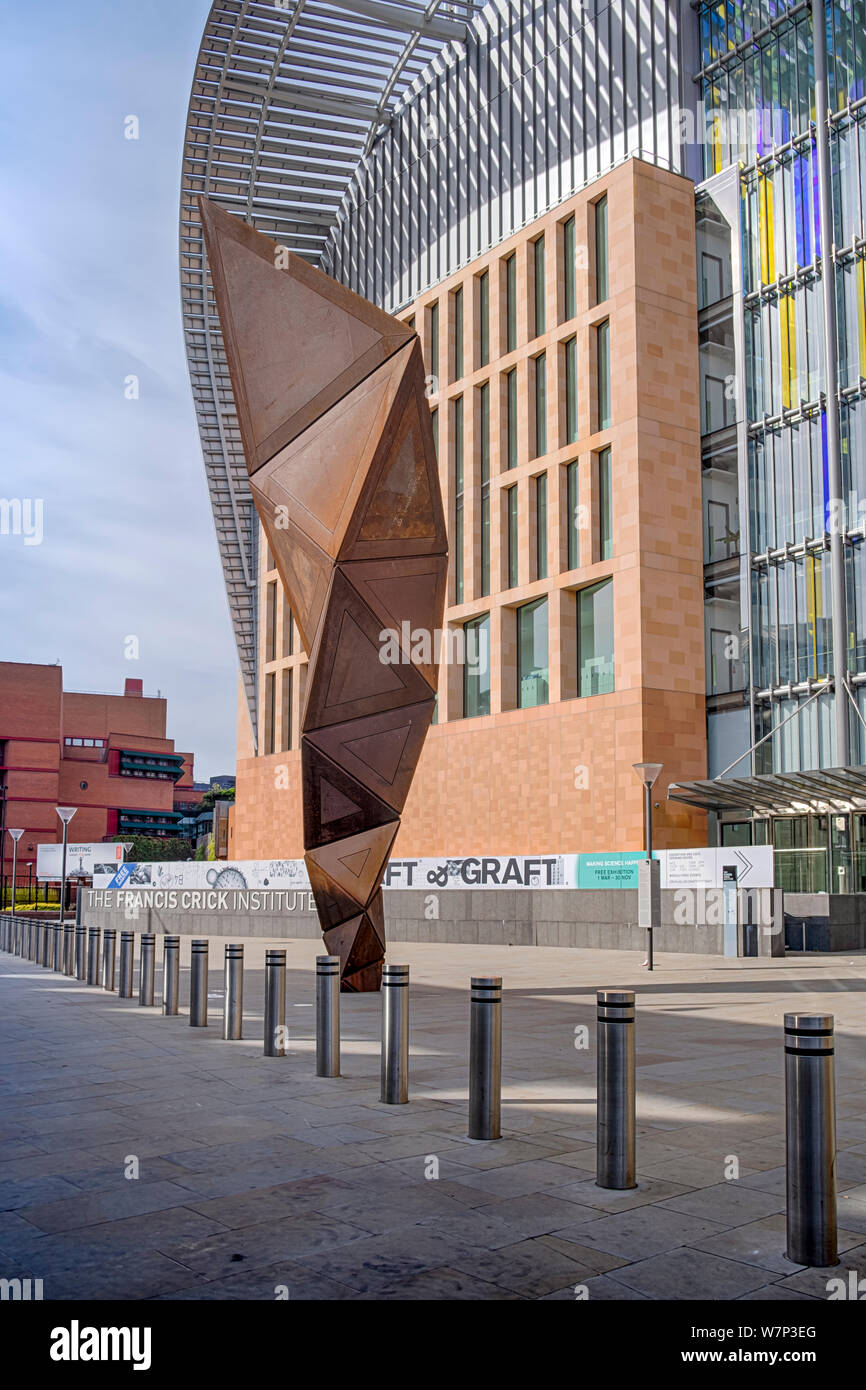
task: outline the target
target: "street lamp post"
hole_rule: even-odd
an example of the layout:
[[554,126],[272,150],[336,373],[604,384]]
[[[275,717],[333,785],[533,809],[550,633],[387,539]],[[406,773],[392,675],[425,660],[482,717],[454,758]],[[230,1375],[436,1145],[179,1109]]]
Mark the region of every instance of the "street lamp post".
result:
[[62,935],[65,916],[66,877],[67,855],[68,825],[78,809],[74,807],[57,807],[56,811],[63,824],[62,859],[62,879],[60,909],[60,930]]
[[24,833],[24,829],[17,829],[9,828],[8,833],[11,837],[13,841],[13,859],[12,882],[12,900],[11,911],[14,916],[15,908],[15,898],[17,875],[17,858],[18,842]]
[[644,785],[644,834],[647,871],[649,914],[647,921],[647,956],[646,965],[649,971],[653,971],[653,931],[655,926],[661,924],[655,921],[656,913],[654,906],[656,900],[652,887],[653,883],[652,854],[652,789],[662,769],[663,764],[646,762],[633,764],[634,771]]

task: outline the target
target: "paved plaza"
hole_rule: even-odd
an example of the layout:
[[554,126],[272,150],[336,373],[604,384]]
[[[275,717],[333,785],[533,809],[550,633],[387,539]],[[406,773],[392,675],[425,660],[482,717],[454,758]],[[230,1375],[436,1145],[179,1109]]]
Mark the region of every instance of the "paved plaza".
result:
[[[379,1103],[380,996],[342,996],[342,1078],[315,1078],[314,941],[246,941],[244,1041],[222,1041],[223,938],[213,937],[208,1030],[75,981],[3,953],[0,959],[0,1277],[42,1278],[45,1299],[629,1299],[826,1299],[828,1278],[866,1271],[866,955],[792,956],[775,961],[661,955],[651,976],[636,953],[401,943],[390,958],[412,967],[410,1104],[392,1108]],[[836,1015],[840,1266],[834,1271],[801,1269],[785,1259],[783,1013],[793,1010]],[[595,1186],[595,990],[604,986],[637,990],[638,1190],[609,1192]],[[503,976],[503,1139],[489,1144],[467,1140],[469,978],[475,973]],[[287,1057],[262,1057],[263,951],[274,944],[288,947]],[[181,1008],[188,998],[189,938],[183,938]],[[157,1000],[163,947],[158,939]]]

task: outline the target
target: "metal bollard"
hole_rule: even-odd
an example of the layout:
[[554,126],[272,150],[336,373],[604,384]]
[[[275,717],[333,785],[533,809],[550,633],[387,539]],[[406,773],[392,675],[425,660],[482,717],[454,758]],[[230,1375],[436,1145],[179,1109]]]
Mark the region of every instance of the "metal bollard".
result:
[[122,930],[120,940],[119,979],[119,988],[118,992],[120,998],[133,998],[134,955],[135,933],[130,930]]
[[63,973],[69,977],[74,977],[75,923],[63,923]]
[[224,1018],[223,1035],[225,1040],[237,1040],[242,1038],[243,1001],[243,974],[244,948],[243,944],[227,944],[225,948],[224,989]]
[[36,935],[36,924],[31,921],[28,926],[27,958],[31,961],[35,961]]
[[286,988],[286,951],[282,949],[267,949],[265,956],[264,1052],[264,1056],[275,1057],[285,1056],[285,1010]]
[[786,1158],[787,1258],[796,1264],[823,1267],[837,1265],[836,1147],[834,1055],[834,1019],[832,1015],[785,1014],[784,1023],[786,1094]]
[[75,978],[81,981],[85,981],[87,976],[86,971],[86,949],[87,929],[86,925],[77,923],[74,928],[75,934]]
[[54,926],[53,949],[53,968],[56,973],[63,973],[63,926],[59,923]]
[[98,987],[99,981],[99,961],[101,938],[101,929],[97,927],[90,927],[88,934],[88,949],[87,984]]
[[408,1102],[408,1050],[409,966],[384,964],[382,976],[382,1011],[381,1102],[387,1104],[404,1104]]
[[208,941],[204,939],[194,939],[191,944],[190,1011],[190,1025],[194,1027],[207,1027],[208,959]]
[[468,1138],[481,1140],[493,1140],[501,1138],[501,977],[471,977],[469,1113]]
[[155,933],[142,933],[140,951],[139,1006],[152,1006],[154,1002],[155,956]]
[[606,1189],[623,1190],[636,1188],[635,1134],[635,996],[633,991],[602,990],[597,992],[597,1170],[596,1185]]
[[37,923],[35,933],[35,963],[39,965],[43,965],[45,946],[44,948],[45,933],[46,929],[43,923]]
[[102,987],[108,991],[113,991],[115,987],[115,963],[116,941],[116,929],[106,928],[103,933]]
[[168,1016],[174,1016],[178,1014],[179,991],[179,969],[180,935],[166,935],[164,939],[163,982],[163,1015]]
[[322,1077],[338,1077],[340,1073],[340,956],[324,955],[316,957],[316,1075]]

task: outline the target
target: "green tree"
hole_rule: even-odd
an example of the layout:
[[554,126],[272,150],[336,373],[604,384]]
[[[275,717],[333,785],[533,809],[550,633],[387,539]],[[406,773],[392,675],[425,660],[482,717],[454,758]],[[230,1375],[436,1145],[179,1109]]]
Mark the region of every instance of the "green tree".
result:
[[184,861],[191,859],[193,851],[191,843],[187,840],[179,837],[168,838],[141,836],[114,836],[114,842],[130,845],[125,856],[129,862]]

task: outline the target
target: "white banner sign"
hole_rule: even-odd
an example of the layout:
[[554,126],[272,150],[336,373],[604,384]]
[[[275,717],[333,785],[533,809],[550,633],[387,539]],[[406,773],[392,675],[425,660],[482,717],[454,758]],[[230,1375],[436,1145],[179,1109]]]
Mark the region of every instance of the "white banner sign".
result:
[[[123,861],[124,847],[122,843],[115,844],[96,842],[92,843],[67,843],[66,878],[84,877],[103,878],[114,875]],[[37,845],[37,879],[52,881],[62,879],[62,843],[50,844]]]

